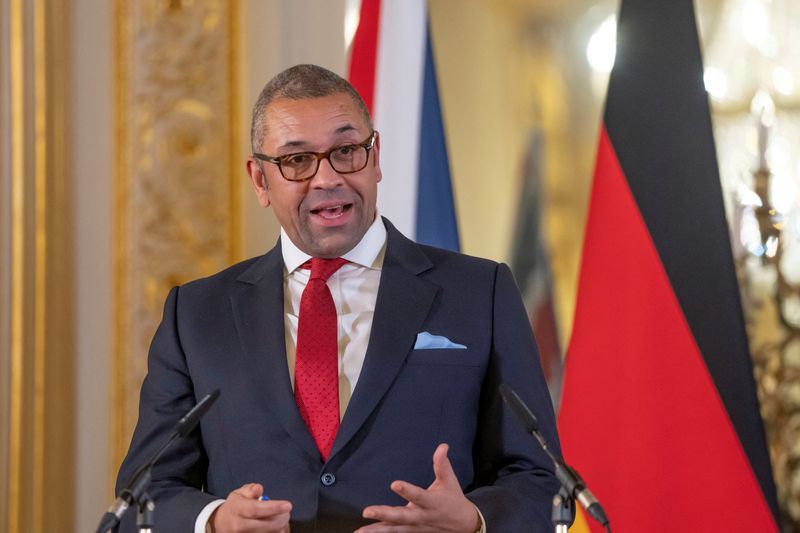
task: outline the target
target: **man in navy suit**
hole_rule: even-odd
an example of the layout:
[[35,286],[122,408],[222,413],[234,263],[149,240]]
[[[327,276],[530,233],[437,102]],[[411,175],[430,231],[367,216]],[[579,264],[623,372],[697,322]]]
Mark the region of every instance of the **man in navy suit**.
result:
[[[412,243],[376,212],[377,185],[380,180],[380,137],[361,98],[346,80],[318,66],[300,65],[282,72],[266,85],[254,109],[252,133],[253,154],[246,165],[260,205],[272,208],[282,228],[279,243],[265,255],[172,290],[149,354],[147,377],[142,385],[139,419],[128,454],[119,472],[118,487],[159,447],[181,416],[208,392],[218,388],[222,394],[191,437],[175,443],[154,467],[151,495],[156,501],[156,527],[165,531],[339,532],[434,531],[506,533],[549,529],[551,500],[558,487],[549,459],[515,422],[498,395],[498,384],[508,382],[533,409],[552,448],[558,450],[553,412],[526,314],[508,266]],[[322,452],[296,404],[294,395],[300,301],[310,276],[304,265],[311,258],[343,258],[347,262],[326,281],[337,311],[339,425],[331,448]]]

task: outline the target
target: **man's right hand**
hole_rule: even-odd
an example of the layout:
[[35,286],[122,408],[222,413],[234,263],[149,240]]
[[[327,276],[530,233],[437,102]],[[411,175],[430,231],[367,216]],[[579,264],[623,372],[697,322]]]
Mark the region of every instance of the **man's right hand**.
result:
[[230,493],[223,504],[218,507],[211,516],[209,521],[212,533],[289,533],[290,512],[292,508],[290,501],[280,500],[259,501],[264,491],[262,485],[255,483],[244,485]]

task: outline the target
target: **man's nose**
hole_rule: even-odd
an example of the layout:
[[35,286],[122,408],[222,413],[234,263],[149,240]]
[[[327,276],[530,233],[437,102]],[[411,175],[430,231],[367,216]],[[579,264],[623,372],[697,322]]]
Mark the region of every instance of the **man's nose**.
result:
[[315,188],[325,189],[340,186],[344,181],[344,177],[334,169],[328,159],[322,159],[319,163],[319,167],[316,174],[310,181],[310,185]]

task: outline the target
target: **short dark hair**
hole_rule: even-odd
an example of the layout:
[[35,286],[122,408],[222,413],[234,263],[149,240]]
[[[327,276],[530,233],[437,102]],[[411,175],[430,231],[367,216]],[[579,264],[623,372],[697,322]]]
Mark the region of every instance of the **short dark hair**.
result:
[[289,68],[279,73],[267,83],[261,92],[253,108],[251,130],[251,142],[253,151],[259,151],[266,135],[267,127],[265,116],[268,105],[277,98],[286,98],[296,100],[323,97],[341,93],[347,94],[353,99],[371,131],[373,127],[369,111],[360,95],[348,81],[330,70],[311,64],[301,64]]

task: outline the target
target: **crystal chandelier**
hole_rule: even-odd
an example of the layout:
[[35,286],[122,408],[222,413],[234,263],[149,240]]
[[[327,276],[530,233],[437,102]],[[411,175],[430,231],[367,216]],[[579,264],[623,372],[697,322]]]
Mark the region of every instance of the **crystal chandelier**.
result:
[[733,251],[741,284],[743,300],[762,412],[765,422],[779,498],[785,518],[783,531],[800,531],[800,30],[800,3],[795,0],[727,0],[706,11],[702,26],[705,31],[705,84],[711,98],[718,155],[727,211],[732,230]]

